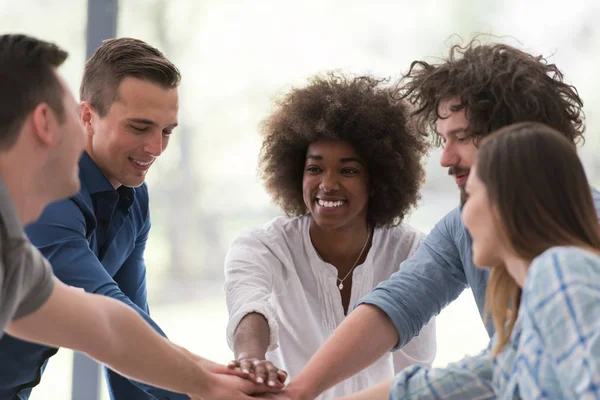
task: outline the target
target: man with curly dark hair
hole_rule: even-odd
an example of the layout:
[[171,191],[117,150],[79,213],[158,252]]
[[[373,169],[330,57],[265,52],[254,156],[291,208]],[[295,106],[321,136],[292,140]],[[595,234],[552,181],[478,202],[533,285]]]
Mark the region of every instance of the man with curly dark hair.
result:
[[[306,87],[292,90],[279,102],[275,111],[263,124],[264,140],[260,157],[260,172],[268,192],[288,217],[278,217],[262,228],[245,231],[235,240],[228,253],[225,264],[227,302],[230,316],[227,337],[237,359],[230,365],[245,370],[256,382],[281,387],[288,374],[293,378],[345,317],[352,305],[397,270],[401,263],[416,251],[424,236],[403,222],[404,216],[416,205],[424,175],[422,160],[428,149],[426,136],[416,132],[409,123],[407,103],[392,98],[393,89],[385,81],[369,76],[352,78],[336,73],[313,78]],[[401,351],[381,359],[357,377],[352,378],[321,395],[319,399],[328,399],[352,393],[393,377],[394,373],[414,363],[430,365],[435,355],[435,327],[433,321]]]
[[[505,44],[482,44],[476,39],[464,46],[453,46],[447,59],[437,64],[415,61],[399,86],[398,97],[409,101],[415,108],[412,114],[419,132],[433,132],[436,142],[444,146],[440,164],[453,176],[462,192],[477,153],[478,140],[501,127],[523,121],[532,121],[546,124],[565,135],[575,145],[584,132],[582,102],[575,88],[565,83],[561,71],[543,57],[531,55]],[[328,388],[362,370],[391,350],[402,349],[432,317],[436,315],[466,288],[471,287],[483,321],[490,336],[494,333],[493,324],[484,317],[484,300],[489,270],[475,268],[472,259],[471,238],[461,222],[461,207],[457,207],[438,222],[416,253],[401,265],[399,271],[361,300],[355,310],[331,336],[279,398],[298,399],[312,399]],[[390,382],[385,382],[364,396],[351,398],[387,398]],[[593,194],[596,208],[600,210],[600,192],[594,189]]]

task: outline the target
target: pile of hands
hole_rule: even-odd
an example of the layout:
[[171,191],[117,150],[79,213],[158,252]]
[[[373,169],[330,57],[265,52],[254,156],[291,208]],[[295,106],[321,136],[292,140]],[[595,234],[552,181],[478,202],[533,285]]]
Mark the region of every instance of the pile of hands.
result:
[[191,400],[210,400],[214,399],[241,400],[261,399],[268,400],[298,400],[292,393],[285,389],[285,383],[288,377],[287,373],[266,360],[261,360],[254,358],[249,358],[232,361],[226,366],[206,360],[202,362],[203,366],[212,376],[209,393],[201,397],[191,396]]

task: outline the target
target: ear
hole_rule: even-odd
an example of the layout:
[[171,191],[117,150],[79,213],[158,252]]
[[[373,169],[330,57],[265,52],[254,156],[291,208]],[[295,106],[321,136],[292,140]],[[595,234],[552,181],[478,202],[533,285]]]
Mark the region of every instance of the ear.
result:
[[97,112],[96,114],[93,107],[88,101],[82,101],[80,104],[80,119],[85,131],[86,135],[93,135],[94,133],[93,124],[94,118],[97,118]]
[[47,103],[39,103],[34,109],[32,113],[32,121],[34,129],[34,134],[39,141],[45,146],[49,146],[54,142],[58,140],[60,130],[58,121],[55,114]]

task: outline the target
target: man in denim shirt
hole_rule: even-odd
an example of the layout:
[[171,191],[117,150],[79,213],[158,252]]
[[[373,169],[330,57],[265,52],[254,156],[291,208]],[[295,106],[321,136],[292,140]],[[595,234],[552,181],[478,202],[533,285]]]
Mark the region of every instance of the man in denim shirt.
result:
[[[80,116],[86,133],[85,151],[78,163],[82,190],[70,199],[52,204],[46,208],[39,220],[25,229],[29,238],[51,263],[56,276],[66,284],[117,299],[132,307],[160,333],[165,335],[149,316],[146,292],[146,271],[143,255],[150,228],[148,190],[144,182],[147,171],[155,160],[166,149],[171,133],[177,124],[179,71],[162,53],[142,41],[126,38],[105,41],[86,64],[80,92],[81,104]],[[27,399],[32,389],[39,381],[48,359],[56,353],[57,349],[35,345],[5,335],[0,342],[0,399],[14,398]],[[128,380],[109,370],[107,375],[112,398],[129,400],[158,398],[163,399],[187,399],[188,397]]]
[[[464,186],[477,151],[478,139],[503,126],[522,121],[533,121],[547,124],[564,134],[575,144],[583,135],[582,102],[575,89],[562,81],[562,75],[555,65],[546,63],[545,58],[533,56],[504,44],[484,44],[474,41],[464,47],[454,46],[445,62],[431,65],[423,61],[415,61],[402,83],[400,94],[416,107],[413,116],[423,133],[433,130],[436,143],[444,148],[440,163],[453,176],[461,192],[461,203],[464,202]],[[414,255],[400,265],[400,270],[359,302],[356,308],[313,357],[298,376],[293,379],[283,394],[268,398],[313,399],[328,388],[364,369],[388,351],[399,349],[412,339],[428,321],[470,286],[483,319],[484,300],[489,270],[475,268],[472,262],[471,239],[461,220],[461,210],[458,206],[438,223]],[[600,210],[600,192],[594,189],[593,194],[596,208]],[[488,334],[493,335],[492,322],[484,321]]]

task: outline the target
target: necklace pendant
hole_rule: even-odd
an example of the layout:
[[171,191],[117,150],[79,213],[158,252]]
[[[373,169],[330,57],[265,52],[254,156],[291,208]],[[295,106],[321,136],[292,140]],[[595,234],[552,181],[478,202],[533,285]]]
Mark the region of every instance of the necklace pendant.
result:
[[339,290],[342,290],[344,286],[343,283],[340,283],[338,286]]

